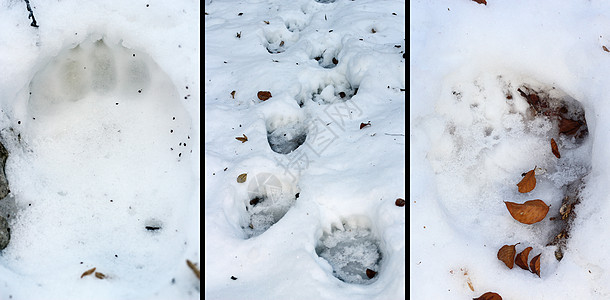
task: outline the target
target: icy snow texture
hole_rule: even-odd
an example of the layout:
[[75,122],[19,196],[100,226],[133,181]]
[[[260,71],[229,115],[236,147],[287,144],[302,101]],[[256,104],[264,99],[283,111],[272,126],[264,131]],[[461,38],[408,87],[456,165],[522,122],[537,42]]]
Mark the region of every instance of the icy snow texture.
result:
[[333,273],[340,279],[346,282],[363,284],[370,281],[366,273],[367,268],[379,273],[379,263],[382,257],[379,248],[378,243],[373,236],[370,229],[346,226],[344,230],[333,230],[331,234],[326,234],[322,237],[320,245],[316,248],[316,252],[322,257],[329,261],[333,269]]

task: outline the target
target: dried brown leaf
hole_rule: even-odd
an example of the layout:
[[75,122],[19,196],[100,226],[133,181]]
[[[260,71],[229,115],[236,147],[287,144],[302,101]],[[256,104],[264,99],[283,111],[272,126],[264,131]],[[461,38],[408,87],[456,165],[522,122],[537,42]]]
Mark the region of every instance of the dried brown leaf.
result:
[[366,274],[369,279],[371,279],[378,273],[372,270],[367,268],[366,270]]
[[360,129],[362,129],[367,126],[371,126],[370,120],[369,122],[365,123],[361,123],[360,125]]
[[473,286],[470,278],[468,276],[467,281],[467,283],[469,287],[471,290],[472,291],[474,292],[475,290]]
[[610,52],[610,51],[604,44],[602,47],[604,51],[609,52]]
[[498,294],[494,292],[487,292],[477,298],[473,298],[473,300],[502,300],[502,297]]
[[530,268],[531,272],[537,274],[540,278],[540,258],[541,254],[540,254],[536,256],[530,261]]
[[84,272],[81,276],[82,279],[85,276],[87,276],[93,273],[96,269],[95,267],[91,269]]
[[243,173],[243,174],[238,175],[237,180],[238,183],[244,183],[246,181],[247,177],[247,173]]
[[401,207],[402,207],[406,204],[405,200],[401,198],[397,198],[395,202],[395,205]]
[[238,139],[236,140],[243,142],[241,143],[246,143],[244,142],[248,141],[248,139],[246,135],[245,134],[241,134],[244,136],[242,137],[237,137],[234,139]]
[[551,142],[551,149],[553,154],[558,158],[562,157],[561,156],[559,152],[558,147],[554,139],[552,137]]
[[188,266],[194,273],[199,280],[200,278],[200,271],[196,266],[196,265],[189,260],[187,258],[186,262]]
[[561,118],[559,122],[559,132],[562,133],[566,135],[574,135],[582,125],[580,122],[574,120]]
[[530,192],[531,191],[535,188],[536,184],[535,173],[535,168],[527,172],[523,179],[517,184],[519,192],[524,193]]
[[487,5],[487,4],[486,0],[472,0],[475,2],[479,4],[482,4]]
[[522,223],[527,224],[533,224],[542,220],[545,218],[549,210],[549,206],[545,204],[542,200],[537,199],[535,200],[529,200],[522,204],[511,202],[504,202],[511,215],[514,219]]
[[236,91],[234,89],[231,93],[232,98],[235,99],[235,95]]
[[514,245],[506,245],[502,246],[498,252],[497,257],[500,260],[505,263],[508,268],[512,269],[514,265],[514,261],[516,252],[515,247],[518,243]]
[[270,22],[265,20],[263,22],[266,24],[270,24]]
[[525,270],[529,270],[528,265],[528,258],[530,251],[534,248],[530,247],[528,247],[525,249],[516,256],[515,261],[516,265],[517,265],[523,269]]
[[257,96],[260,100],[265,101],[272,97],[271,93],[268,91],[259,91],[257,94]]
[[95,277],[99,279],[103,279],[106,278],[106,274],[105,276],[104,274],[99,272],[95,272]]

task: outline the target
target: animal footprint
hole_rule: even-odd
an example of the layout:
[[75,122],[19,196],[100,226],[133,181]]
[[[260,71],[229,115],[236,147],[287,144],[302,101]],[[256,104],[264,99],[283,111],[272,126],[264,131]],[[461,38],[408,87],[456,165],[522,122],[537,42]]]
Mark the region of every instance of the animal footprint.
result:
[[293,205],[298,195],[293,193],[294,188],[285,186],[274,174],[265,172],[258,174],[251,179],[248,188],[249,199],[245,206],[248,213],[248,224],[243,224],[242,227],[248,237],[258,236],[267,230],[281,219]]
[[327,260],[333,269],[333,275],[343,281],[349,283],[355,283],[360,284],[369,283],[376,277],[380,270],[382,255],[378,240],[368,227],[345,224],[343,229],[333,229],[330,234],[324,233],[316,248],[316,253],[321,257]]
[[[29,85],[29,93],[18,102],[13,116],[23,149],[13,149],[7,168],[11,173],[11,191],[17,203],[25,207],[13,229],[29,239],[15,238],[10,242],[18,249],[25,247],[37,250],[28,252],[28,257],[8,258],[22,253],[3,253],[8,259],[28,261],[19,272],[30,272],[27,267],[49,263],[48,254],[61,252],[65,245],[72,245],[78,252],[94,254],[104,252],[109,253],[133,244],[146,245],[145,249],[129,249],[138,259],[125,263],[163,269],[159,262],[171,252],[179,253],[182,248],[182,234],[175,230],[184,212],[182,208],[189,201],[195,181],[189,165],[191,149],[191,119],[182,102],[183,97],[167,74],[144,52],[127,48],[118,43],[91,37],[75,47],[62,50],[36,72]],[[59,256],[50,261],[59,268],[71,263],[75,258],[63,258]],[[41,222],[57,224],[54,229],[30,225]],[[65,214],[67,207],[71,216],[59,222],[52,217]],[[133,226],[116,227],[110,220],[118,220]],[[48,243],[48,236],[54,236],[53,243]],[[74,234],[55,235],[60,231]]]

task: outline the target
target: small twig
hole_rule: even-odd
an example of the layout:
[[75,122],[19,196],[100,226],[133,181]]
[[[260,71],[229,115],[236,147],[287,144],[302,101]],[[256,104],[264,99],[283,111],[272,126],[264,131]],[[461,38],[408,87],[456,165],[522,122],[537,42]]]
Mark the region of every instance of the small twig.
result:
[[188,266],[195,274],[198,279],[200,279],[200,271],[196,266],[196,265],[189,260],[187,258],[186,262]]
[[27,7],[28,12],[29,10],[29,14],[28,18],[30,19],[31,17],[32,21],[31,26],[34,27],[39,27],[36,22],[33,12],[30,6],[29,0],[25,0]]
[[396,134],[384,133],[385,135],[392,136],[404,136],[404,134]]

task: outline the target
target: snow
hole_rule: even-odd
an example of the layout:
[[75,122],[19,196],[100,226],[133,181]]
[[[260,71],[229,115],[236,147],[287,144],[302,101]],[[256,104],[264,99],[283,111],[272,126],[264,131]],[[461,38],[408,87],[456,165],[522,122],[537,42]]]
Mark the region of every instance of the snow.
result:
[[[610,229],[606,224],[610,214],[608,182],[608,122],[603,121],[610,108],[607,99],[610,91],[605,81],[609,74],[606,62],[610,56],[601,46],[610,46],[607,15],[610,6],[602,1],[566,1],[560,2],[490,1],[484,6],[472,1],[412,1],[410,16],[410,164],[410,297],[416,299],[473,299],[489,291],[497,292],[505,299],[607,299],[610,295],[606,236],[610,235]],[[557,134],[556,124],[550,118],[532,115],[528,104],[518,91],[524,85],[564,102],[571,111],[584,110],[589,134],[582,140]],[[560,262],[555,257],[557,246],[548,244],[558,232],[558,222],[549,219],[558,216],[564,196],[578,189],[581,200],[575,207],[575,215]],[[541,277],[517,267],[509,269],[495,257],[501,246],[516,244],[517,253],[529,246],[533,247],[530,258],[541,253]],[[520,224],[509,215],[503,201],[522,202],[539,198],[552,206],[544,221],[531,225]],[[516,187],[522,174],[536,167],[537,187],[530,193],[520,194]],[[551,137],[559,144],[561,158],[557,159],[549,150]]]
[[[191,1],[175,1],[170,4],[114,1],[101,3],[76,1],[31,2],[39,28],[31,27],[23,1],[1,1],[0,66],[3,79],[0,85],[1,108],[0,133],[2,142],[10,153],[6,167],[11,194],[0,202],[0,211],[9,223],[12,237],[8,247],[0,252],[0,299],[194,299],[200,297],[200,283],[185,261],[190,260],[200,267],[199,90],[199,40],[196,34],[199,29],[199,4]],[[92,275],[81,278],[82,273],[94,267],[107,278],[101,280]]]
[[[403,299],[406,293],[405,210],[394,203],[405,196],[405,58],[405,3],[400,1],[327,1],[299,0],[295,1],[207,1],[205,8],[205,299]],[[268,91],[273,96],[264,102],[256,96],[261,91]],[[237,177],[246,173],[246,182],[238,183]],[[244,135],[249,139],[245,143],[235,139]],[[377,273],[369,279],[366,269]],[[370,121],[371,125],[361,129],[360,125]]]

